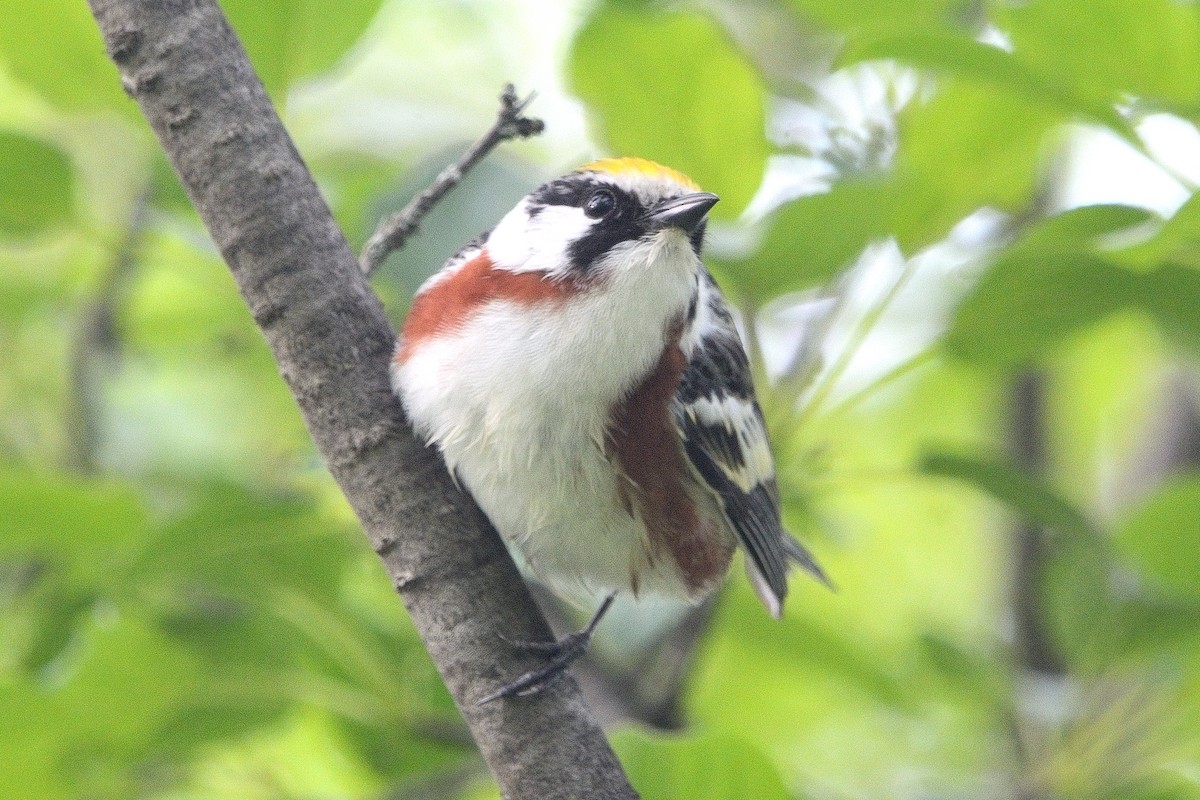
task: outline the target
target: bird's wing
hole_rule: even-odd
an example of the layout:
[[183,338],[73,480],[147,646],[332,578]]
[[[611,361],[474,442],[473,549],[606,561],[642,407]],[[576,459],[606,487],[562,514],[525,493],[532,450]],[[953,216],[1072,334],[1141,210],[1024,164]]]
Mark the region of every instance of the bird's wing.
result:
[[747,571],[759,597],[775,617],[780,615],[786,592],[789,561],[795,561],[822,580],[828,580],[807,550],[782,528],[774,465],[761,410],[755,398],[748,361],[726,303],[709,276],[705,278],[690,335],[691,354],[672,404],[673,418],[694,471],[715,497],[729,525],[747,552]]

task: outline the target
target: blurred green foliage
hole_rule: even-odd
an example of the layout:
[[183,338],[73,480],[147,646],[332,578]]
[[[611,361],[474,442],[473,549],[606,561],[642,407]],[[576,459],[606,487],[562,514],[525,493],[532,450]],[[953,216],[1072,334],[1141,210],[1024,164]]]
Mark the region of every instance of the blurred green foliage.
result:
[[[385,269],[376,286],[399,319],[411,291],[456,246],[494,222],[529,187],[598,153],[640,154],[680,168],[723,197],[710,240],[714,268],[746,316],[757,353],[795,339],[804,292],[822,291],[832,312],[806,317],[816,353],[775,366],[760,389],[771,419],[788,522],[821,556],[839,592],[797,579],[784,621],[766,618],[740,575],[730,579],[678,700],[689,726],[669,734],[627,724],[613,734],[616,748],[645,798],[1200,798],[1200,375],[1200,206],[1193,181],[1146,133],[1164,115],[1193,133],[1200,111],[1200,6],[1175,0],[603,1],[563,6],[506,0],[435,4],[401,1],[228,2],[222,3],[354,245],[484,127],[502,78],[542,91],[549,141],[508,146],[425,222],[424,235]],[[355,522],[315,456],[295,408],[229,277],[109,63],[83,3],[1,1],[0,64],[0,738],[0,795],[25,798],[494,797],[448,696]],[[1084,129],[1110,136],[1176,184],[1181,200],[1163,212],[1131,201],[1069,202],[1071,168]],[[759,186],[801,162],[821,167],[817,182],[770,197]],[[636,661],[637,647],[612,630],[595,655],[614,664]],[[1044,389],[1034,408],[1020,402],[1013,382],[1024,373]],[[582,104],[597,151],[588,150],[575,106],[555,90],[560,80]],[[1017,528],[1036,531],[1037,553],[1021,556]],[[1033,448],[1016,446],[1022,422],[1036,433]],[[657,626],[662,612],[647,610],[632,625]]]
[[[750,202],[759,185],[769,149],[764,134],[765,88],[756,72],[711,19],[697,13],[658,13],[624,9],[615,4],[599,8],[576,35],[570,64],[571,88],[595,112],[599,136],[616,152],[638,153],[647,158],[671,164],[723,198],[713,213],[718,217],[735,217]],[[653,80],[645,80],[648,65],[653,65]],[[613,42],[620,42],[621,56],[614,54]]]

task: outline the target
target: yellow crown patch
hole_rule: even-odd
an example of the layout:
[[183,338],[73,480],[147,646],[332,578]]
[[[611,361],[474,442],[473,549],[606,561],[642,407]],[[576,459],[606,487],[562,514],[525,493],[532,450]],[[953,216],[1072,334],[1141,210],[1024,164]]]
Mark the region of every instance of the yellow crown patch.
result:
[[649,178],[668,179],[694,190],[699,191],[701,187],[689,177],[678,171],[646,159],[635,157],[623,157],[621,158],[608,158],[597,160],[578,168],[577,172],[586,172],[590,171],[603,172],[615,175],[641,175]]

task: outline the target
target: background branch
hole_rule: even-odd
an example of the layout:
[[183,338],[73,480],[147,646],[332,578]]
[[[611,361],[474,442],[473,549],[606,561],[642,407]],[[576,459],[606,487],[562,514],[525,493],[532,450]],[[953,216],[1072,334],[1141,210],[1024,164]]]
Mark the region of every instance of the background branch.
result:
[[70,364],[71,400],[69,404],[67,465],[76,472],[89,475],[96,473],[100,434],[103,379],[106,364],[119,349],[118,318],[130,281],[138,266],[138,253],[146,228],[154,193],[152,186],[147,186],[138,194],[126,230],[115,251],[112,265],[101,279],[92,298],[85,303],[76,322],[76,331],[72,341]]
[[[1018,667],[1028,672],[1060,677],[1067,671],[1047,628],[1047,617],[1043,601],[1044,581],[1051,545],[1043,525],[1033,520],[1021,519],[1014,532],[1011,598],[1014,620],[1014,649]],[[1046,377],[1040,371],[1030,370],[1016,377],[1012,392],[1011,446],[1015,463],[1030,475],[1037,476],[1046,472]]]
[[444,196],[462,181],[466,174],[502,142],[515,138],[527,138],[541,133],[545,128],[542,120],[523,116],[523,112],[534,99],[532,94],[523,101],[519,101],[514,86],[510,83],[505,86],[500,97],[501,105],[496,121],[482,137],[474,143],[460,159],[443,170],[431,185],[411,200],[403,209],[381,221],[365,246],[360,261],[362,272],[369,277],[381,266],[390,254],[400,249],[409,237],[416,232],[422,219]]
[[497,631],[516,639],[548,638],[550,632],[501,542],[477,507],[454,487],[439,457],[413,438],[388,383],[386,368],[395,341],[389,324],[228,23],[213,0],[89,0],[126,91],[137,100],[227,263],[299,406],[317,446],[382,559],[440,673],[507,798],[624,798],[636,796],[571,679],[535,697],[477,707],[475,701],[500,683],[535,666],[529,656],[502,646]]

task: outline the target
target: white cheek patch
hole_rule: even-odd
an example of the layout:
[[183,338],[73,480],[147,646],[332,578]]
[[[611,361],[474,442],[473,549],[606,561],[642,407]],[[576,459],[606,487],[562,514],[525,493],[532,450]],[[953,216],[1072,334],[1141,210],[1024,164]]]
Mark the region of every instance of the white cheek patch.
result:
[[531,219],[524,201],[503,218],[490,235],[486,245],[490,257],[497,267],[515,272],[527,272],[540,271],[550,273],[560,272],[569,267],[567,251],[570,243],[582,237],[595,223],[578,208],[562,205],[547,205],[542,207],[535,217]]
[[523,201],[502,218],[489,235],[486,244],[488,254],[494,265],[505,269],[514,269],[528,260],[531,249],[531,243],[525,233],[527,221],[526,201]]

